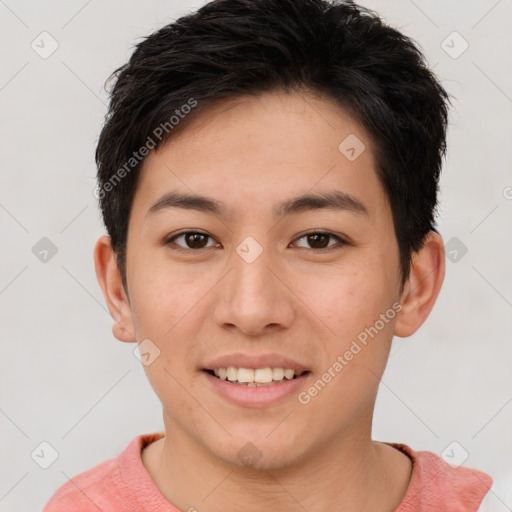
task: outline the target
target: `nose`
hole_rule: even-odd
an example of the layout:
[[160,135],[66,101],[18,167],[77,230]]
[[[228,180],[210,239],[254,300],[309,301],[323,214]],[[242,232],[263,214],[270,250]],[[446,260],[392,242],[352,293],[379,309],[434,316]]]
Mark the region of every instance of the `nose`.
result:
[[294,302],[297,298],[287,284],[285,271],[273,257],[270,250],[263,249],[260,255],[253,261],[245,256],[243,252],[233,254],[231,260],[231,270],[222,281],[219,288],[214,313],[214,320],[217,325],[224,329],[238,330],[246,336],[261,336],[276,331],[288,328],[292,325],[297,308]]

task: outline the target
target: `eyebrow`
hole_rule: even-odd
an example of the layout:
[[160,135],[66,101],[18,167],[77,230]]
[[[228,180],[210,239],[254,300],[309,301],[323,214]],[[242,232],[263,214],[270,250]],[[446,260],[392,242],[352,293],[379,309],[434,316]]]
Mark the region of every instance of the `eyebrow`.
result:
[[[327,209],[336,210],[343,210],[368,215],[368,211],[364,204],[352,195],[336,190],[302,195],[282,202],[274,206],[273,211],[275,216],[287,215],[299,213],[311,210]],[[228,210],[225,204],[209,197],[196,194],[184,193],[176,191],[172,191],[159,198],[149,209],[146,215],[153,215],[161,211],[172,208],[178,208],[190,210],[194,210],[206,213],[210,213],[223,218],[228,217]]]

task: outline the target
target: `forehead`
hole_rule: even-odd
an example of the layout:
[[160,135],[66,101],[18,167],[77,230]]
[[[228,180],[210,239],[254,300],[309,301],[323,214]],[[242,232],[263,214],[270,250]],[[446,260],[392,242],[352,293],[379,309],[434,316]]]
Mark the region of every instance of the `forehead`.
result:
[[197,112],[187,125],[166,143],[148,155],[143,166],[135,199],[148,211],[167,193],[174,192],[183,195],[199,195],[218,200],[219,212],[234,217],[241,211],[257,212],[261,205],[272,215],[287,209],[286,199],[316,192],[324,194],[335,190],[345,195],[345,203],[357,208],[354,203],[359,203],[372,215],[370,204],[385,206],[386,200],[377,177],[372,142],[363,127],[335,102],[311,94],[274,92],[219,101]]

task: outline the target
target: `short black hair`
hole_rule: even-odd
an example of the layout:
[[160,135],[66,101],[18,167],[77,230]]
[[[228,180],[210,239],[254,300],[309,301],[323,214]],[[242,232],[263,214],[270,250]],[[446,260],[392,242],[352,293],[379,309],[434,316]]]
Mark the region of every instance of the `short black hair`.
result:
[[277,91],[309,91],[335,101],[365,127],[371,138],[378,168],[377,172],[389,200],[399,250],[402,285],[408,277],[412,253],[421,248],[428,233],[435,225],[439,177],[446,148],[446,136],[449,96],[428,66],[420,49],[410,38],[388,25],[375,13],[350,1],[322,0],[214,0],[193,13],[182,17],[153,33],[137,45],[128,62],[113,73],[109,108],[96,150],[98,194],[104,222],[116,255],[116,260],[126,288],[126,246],[129,218],[140,169],[149,150],[169,140],[206,106],[225,98]]

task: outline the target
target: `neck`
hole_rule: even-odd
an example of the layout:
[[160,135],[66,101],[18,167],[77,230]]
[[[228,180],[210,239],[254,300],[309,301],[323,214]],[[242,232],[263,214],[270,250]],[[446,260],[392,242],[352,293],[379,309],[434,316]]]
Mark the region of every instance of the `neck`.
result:
[[164,497],[181,510],[219,512],[242,509],[247,512],[254,512],[269,508],[275,511],[306,510],[310,512],[318,512],[331,509],[342,512],[355,510],[376,512],[396,509],[402,500],[410,480],[411,462],[408,457],[392,447],[371,440],[370,428],[356,434],[341,435],[324,446],[315,446],[313,452],[304,455],[286,466],[260,468],[240,467],[217,457],[185,433],[178,424],[167,418],[165,437],[149,445],[143,453],[143,464]]

